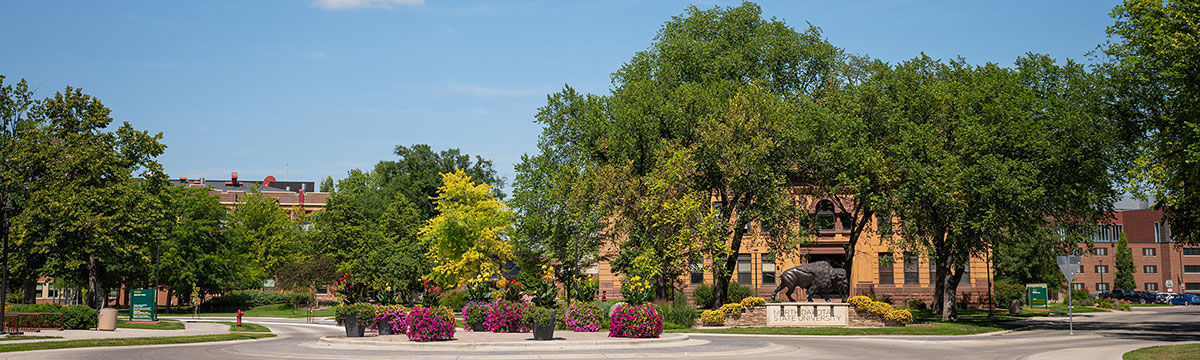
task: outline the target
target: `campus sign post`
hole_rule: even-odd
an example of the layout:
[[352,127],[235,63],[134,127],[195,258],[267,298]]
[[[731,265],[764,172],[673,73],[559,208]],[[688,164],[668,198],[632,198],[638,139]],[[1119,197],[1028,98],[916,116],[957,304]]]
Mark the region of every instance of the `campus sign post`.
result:
[[1057,264],[1067,281],[1068,296],[1069,328],[1069,335],[1073,335],[1073,304],[1071,300],[1072,282],[1074,275],[1078,273],[1080,269],[1080,264],[1081,260],[1080,256],[1057,256]]
[[157,320],[156,315],[156,291],[153,289],[130,289],[130,322],[141,321],[148,322]]

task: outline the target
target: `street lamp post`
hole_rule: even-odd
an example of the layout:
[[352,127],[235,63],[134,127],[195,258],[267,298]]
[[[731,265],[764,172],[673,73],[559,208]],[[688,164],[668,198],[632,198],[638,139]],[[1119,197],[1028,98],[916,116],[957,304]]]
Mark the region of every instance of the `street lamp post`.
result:
[[0,277],[0,334],[6,334],[5,323],[5,307],[7,304],[7,285],[8,245],[8,227],[9,229],[8,214],[14,209],[7,204],[7,199],[4,199],[0,206],[0,218],[2,218],[2,227],[0,227],[0,236],[3,240],[2,251],[2,255],[0,255],[0,259],[3,263],[0,267],[4,268]]
[[[157,307],[159,288],[159,271],[160,267],[161,247],[160,249],[161,242],[166,239],[163,237],[156,237],[156,250],[154,260],[155,258],[155,266],[154,287],[153,285],[154,293],[154,305],[156,309]],[[157,311],[154,311],[155,317],[154,321],[157,321]]]

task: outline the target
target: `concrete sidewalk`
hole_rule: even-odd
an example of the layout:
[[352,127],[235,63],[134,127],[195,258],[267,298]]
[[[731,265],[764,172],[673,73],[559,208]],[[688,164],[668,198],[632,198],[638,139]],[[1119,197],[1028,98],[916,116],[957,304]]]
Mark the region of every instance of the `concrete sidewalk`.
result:
[[0,345],[7,344],[15,344],[37,342],[94,339],[128,338],[147,337],[189,336],[198,335],[229,334],[229,325],[214,323],[192,322],[185,322],[185,329],[175,330],[131,329],[119,328],[114,331],[82,330],[45,330],[38,332],[25,332],[25,336],[57,336],[62,338],[47,339],[13,340],[0,341]]

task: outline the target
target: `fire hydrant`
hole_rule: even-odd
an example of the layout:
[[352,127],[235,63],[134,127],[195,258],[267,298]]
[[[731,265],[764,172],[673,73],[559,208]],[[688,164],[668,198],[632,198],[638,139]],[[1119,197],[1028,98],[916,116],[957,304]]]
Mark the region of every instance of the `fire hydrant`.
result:
[[244,314],[242,310],[240,309],[238,309],[237,314],[237,320],[236,325],[239,327],[243,326],[242,325],[242,318]]

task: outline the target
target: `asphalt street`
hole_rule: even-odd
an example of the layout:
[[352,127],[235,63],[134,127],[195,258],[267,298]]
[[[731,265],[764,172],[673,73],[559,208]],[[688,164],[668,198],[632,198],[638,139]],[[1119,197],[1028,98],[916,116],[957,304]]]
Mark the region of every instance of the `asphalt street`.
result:
[[1075,317],[1075,336],[1067,336],[1066,318],[1030,321],[1028,329],[997,335],[958,337],[890,337],[714,335],[692,334],[688,346],[649,348],[530,351],[403,351],[377,348],[349,349],[331,347],[317,341],[324,336],[339,335],[343,331],[329,322],[322,324],[305,324],[303,320],[251,319],[247,321],[266,325],[281,336],[273,339],[216,343],[32,351],[0,355],[5,358],[22,359],[244,359],[256,358],[295,359],[453,358],[479,360],[490,359],[680,358],[687,357],[745,359],[861,359],[866,358],[897,359],[1118,359],[1126,351],[1147,346],[1200,341],[1200,307],[1139,308],[1131,313],[1085,314]]

